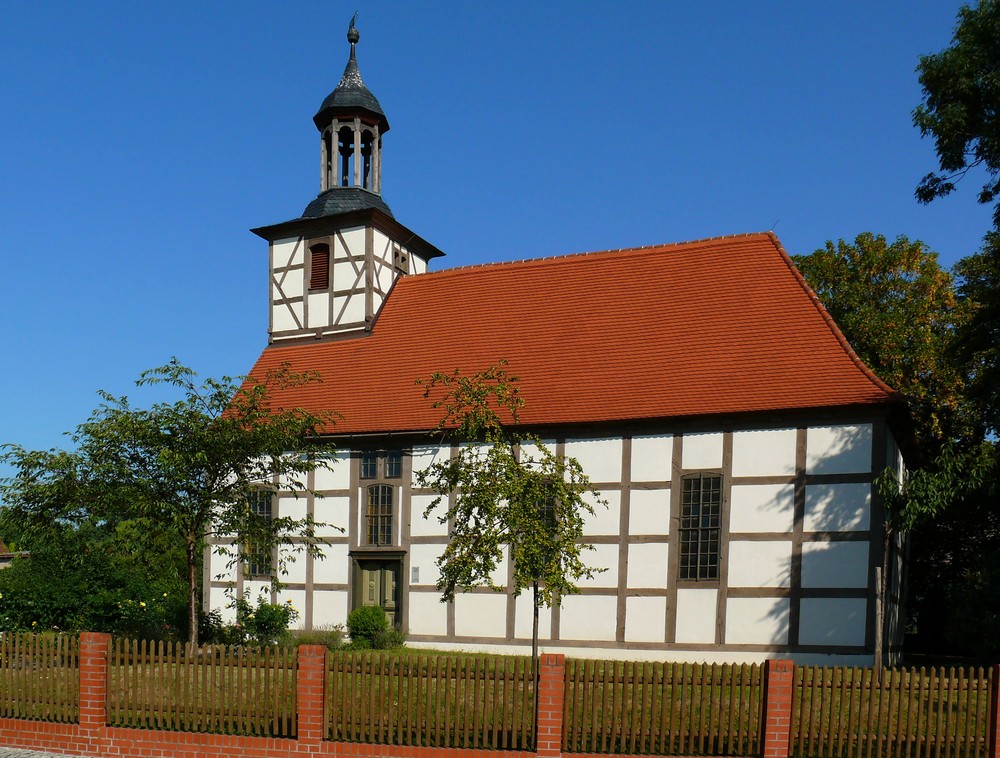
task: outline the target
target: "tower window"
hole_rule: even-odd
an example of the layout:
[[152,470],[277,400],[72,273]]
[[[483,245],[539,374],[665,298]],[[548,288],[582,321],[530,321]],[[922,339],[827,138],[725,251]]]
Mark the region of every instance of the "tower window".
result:
[[329,288],[329,245],[321,243],[312,246],[310,249],[310,271],[309,290],[320,290]]
[[679,579],[684,580],[715,580],[719,578],[722,496],[722,476],[718,474],[700,473],[685,476],[682,480],[680,526]]
[[340,158],[340,182],[341,186],[350,186],[353,184],[354,156],[355,147],[354,142],[354,133],[352,129],[348,127],[342,127],[338,133],[338,150]]

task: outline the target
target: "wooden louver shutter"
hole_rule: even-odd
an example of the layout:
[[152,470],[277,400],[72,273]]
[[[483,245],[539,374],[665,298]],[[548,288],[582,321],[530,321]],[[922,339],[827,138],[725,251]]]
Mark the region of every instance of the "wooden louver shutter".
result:
[[329,246],[325,244],[318,244],[310,248],[311,257],[309,290],[327,289],[329,285]]

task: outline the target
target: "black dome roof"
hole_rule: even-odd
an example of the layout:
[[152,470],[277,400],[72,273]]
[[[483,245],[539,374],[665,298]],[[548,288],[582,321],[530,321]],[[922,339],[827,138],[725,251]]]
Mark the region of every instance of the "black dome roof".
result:
[[335,115],[368,115],[373,117],[383,133],[389,130],[389,125],[385,115],[377,99],[365,85],[358,67],[356,57],[356,44],[360,36],[352,23],[347,35],[351,45],[350,56],[339,84],[325,99],[314,117],[314,122],[320,131],[330,122]]

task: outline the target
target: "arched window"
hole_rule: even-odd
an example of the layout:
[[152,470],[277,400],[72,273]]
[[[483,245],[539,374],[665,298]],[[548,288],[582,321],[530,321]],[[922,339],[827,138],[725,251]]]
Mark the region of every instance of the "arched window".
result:
[[368,493],[366,515],[366,529],[368,545],[383,546],[392,545],[392,527],[393,489],[390,485],[374,484],[367,488]]

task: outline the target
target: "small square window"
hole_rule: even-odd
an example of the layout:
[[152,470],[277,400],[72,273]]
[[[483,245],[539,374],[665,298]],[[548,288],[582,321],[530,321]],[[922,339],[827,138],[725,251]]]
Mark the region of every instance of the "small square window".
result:
[[402,453],[398,450],[391,450],[386,452],[385,457],[385,472],[384,476],[387,478],[399,478],[401,475]]
[[361,463],[360,478],[365,479],[373,479],[377,477],[377,469],[378,455],[377,451],[366,451],[362,453]]

